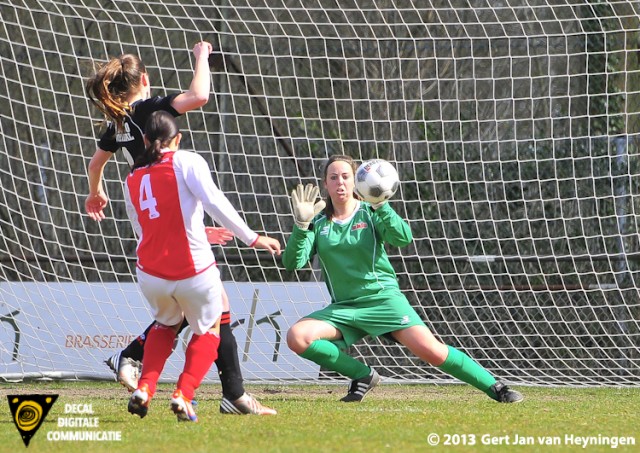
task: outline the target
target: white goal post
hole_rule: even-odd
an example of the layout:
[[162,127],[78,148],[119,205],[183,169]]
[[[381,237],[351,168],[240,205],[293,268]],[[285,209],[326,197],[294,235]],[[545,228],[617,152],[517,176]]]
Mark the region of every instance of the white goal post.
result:
[[[410,223],[415,241],[406,249],[388,248],[402,288],[417,311],[443,341],[465,351],[493,373],[511,383],[534,385],[640,385],[640,321],[638,215],[640,208],[640,5],[637,1],[505,0],[378,1],[226,0],[107,1],[85,0],[0,0],[0,379],[53,378],[114,378],[102,362],[143,330],[152,321],[133,277],[135,242],[122,200],[122,182],[129,168],[121,156],[107,165],[108,218],[99,224],[87,219],[83,205],[88,190],[86,168],[100,134],[98,113],[88,102],[83,85],[94,63],[128,52],[140,55],[150,74],[154,95],[187,89],[193,72],[192,46],[201,39],[210,41],[217,51],[212,73],[213,92],[208,105],[179,119],[185,146],[205,156],[219,185],[253,228],[285,241],[293,225],[288,194],[297,183],[319,182],[323,163],[330,154],[346,153],[360,161],[376,157],[393,162],[403,182],[391,205]],[[316,268],[288,273],[277,259],[235,243],[214,249],[231,299],[233,321],[247,381],[336,380],[288,351],[283,338],[290,323],[329,301]],[[391,381],[448,383],[450,378],[386,339],[365,340],[351,350]],[[176,353],[166,375],[174,378],[181,363]]]

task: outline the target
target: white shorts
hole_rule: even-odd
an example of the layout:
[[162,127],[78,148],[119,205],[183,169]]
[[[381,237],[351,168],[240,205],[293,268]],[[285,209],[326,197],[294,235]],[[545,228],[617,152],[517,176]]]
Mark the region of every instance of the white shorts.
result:
[[173,326],[182,322],[183,318],[186,318],[193,332],[199,335],[205,334],[215,323],[222,314],[222,285],[218,268],[214,265],[205,271],[191,278],[174,281],[155,277],[137,269],[137,276],[139,285],[150,306],[154,318],[158,323],[168,326]]

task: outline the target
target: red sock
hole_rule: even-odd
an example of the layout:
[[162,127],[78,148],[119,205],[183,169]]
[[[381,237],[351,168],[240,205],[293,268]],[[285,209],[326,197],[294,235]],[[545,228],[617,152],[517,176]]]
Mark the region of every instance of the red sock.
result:
[[143,384],[147,384],[150,392],[150,397],[154,394],[156,389],[157,383],[167,360],[172,351],[176,333],[173,328],[155,323],[149,332],[144,347],[144,354],[142,364],[142,371],[138,386],[139,389]]
[[230,311],[224,311],[223,313],[222,311],[220,322],[221,325],[226,324],[230,324],[231,322],[231,318]]
[[192,400],[196,390],[210,369],[217,356],[217,351],[220,340],[219,336],[210,332],[208,332],[203,335],[193,335],[187,347],[185,364],[183,373],[180,376],[177,383],[177,388],[181,390],[186,399]]

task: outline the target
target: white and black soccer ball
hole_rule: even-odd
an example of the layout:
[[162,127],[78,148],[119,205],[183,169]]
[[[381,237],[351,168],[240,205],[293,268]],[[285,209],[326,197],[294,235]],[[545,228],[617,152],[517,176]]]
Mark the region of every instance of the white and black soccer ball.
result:
[[355,193],[362,199],[370,203],[379,203],[387,200],[395,194],[399,186],[399,176],[394,166],[386,160],[380,159],[374,159],[362,163],[356,171],[355,178]]

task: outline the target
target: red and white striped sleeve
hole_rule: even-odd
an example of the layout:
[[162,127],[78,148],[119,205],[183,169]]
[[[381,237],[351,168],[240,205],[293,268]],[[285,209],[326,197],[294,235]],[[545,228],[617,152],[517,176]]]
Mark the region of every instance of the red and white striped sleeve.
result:
[[258,238],[258,234],[251,229],[241,217],[225,195],[213,181],[209,166],[202,156],[192,152],[178,151],[174,159],[174,165],[182,166],[182,173],[186,184],[189,189],[202,203],[204,210],[218,223],[233,232],[235,236],[247,245],[252,246]]

